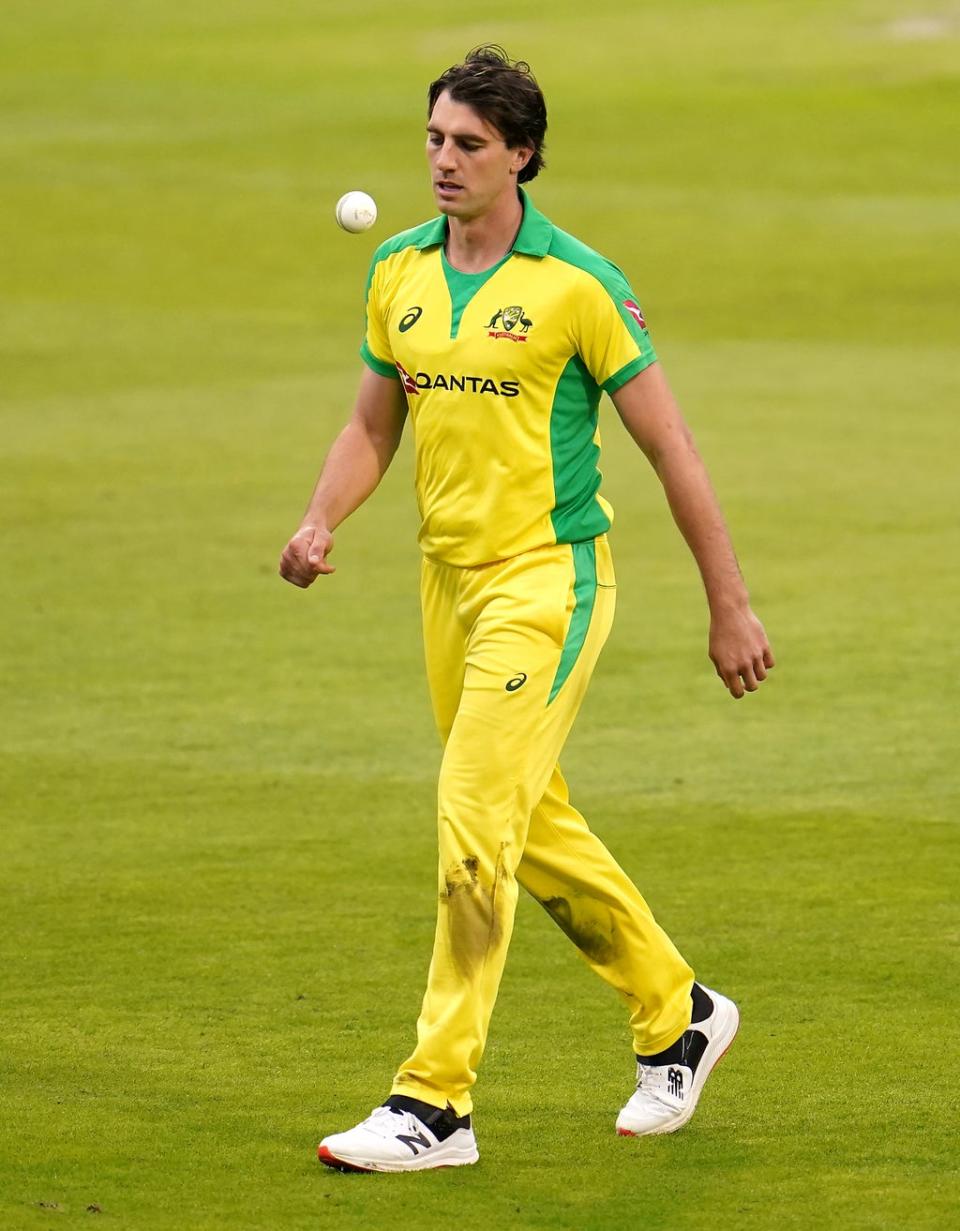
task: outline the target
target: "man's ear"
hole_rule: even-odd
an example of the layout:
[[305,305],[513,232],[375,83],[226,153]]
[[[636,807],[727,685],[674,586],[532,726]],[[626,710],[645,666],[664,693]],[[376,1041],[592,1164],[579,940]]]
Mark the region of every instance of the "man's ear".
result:
[[518,175],[530,161],[534,155],[534,151],[532,147],[518,147],[514,152],[514,161],[512,169]]

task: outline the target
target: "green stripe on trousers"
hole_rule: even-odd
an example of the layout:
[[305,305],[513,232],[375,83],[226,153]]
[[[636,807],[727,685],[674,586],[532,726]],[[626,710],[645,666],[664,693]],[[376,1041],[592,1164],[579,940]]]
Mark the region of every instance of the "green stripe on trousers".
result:
[[571,544],[575,574],[574,589],[575,603],[560,659],[547,704],[552,702],[573,670],[585,641],[594,606],[597,586],[596,561],[596,546],[594,540]]

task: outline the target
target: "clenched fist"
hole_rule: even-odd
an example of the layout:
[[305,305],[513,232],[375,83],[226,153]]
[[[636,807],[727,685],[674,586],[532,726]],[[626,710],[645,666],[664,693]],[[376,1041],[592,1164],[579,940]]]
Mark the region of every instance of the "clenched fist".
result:
[[749,606],[738,609],[722,609],[713,613],[710,634],[710,656],[718,675],[734,698],[742,698],[746,692],[756,691],[760,683],[767,678],[767,671],[775,666],[773,654],[763,626]]
[[326,561],[333,548],[333,535],[323,527],[309,525],[303,527],[290,539],[281,556],[279,570],[281,577],[302,589],[309,587],[318,575],[332,574],[336,569]]

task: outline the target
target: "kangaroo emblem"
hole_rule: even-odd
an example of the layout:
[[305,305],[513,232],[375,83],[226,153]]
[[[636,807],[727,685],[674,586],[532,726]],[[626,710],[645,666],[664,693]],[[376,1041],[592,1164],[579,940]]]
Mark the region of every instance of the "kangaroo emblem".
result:
[[490,337],[501,338],[508,337],[515,341],[525,341],[517,335],[524,335],[532,328],[534,321],[525,315],[523,308],[519,305],[511,305],[498,310],[486,325]]

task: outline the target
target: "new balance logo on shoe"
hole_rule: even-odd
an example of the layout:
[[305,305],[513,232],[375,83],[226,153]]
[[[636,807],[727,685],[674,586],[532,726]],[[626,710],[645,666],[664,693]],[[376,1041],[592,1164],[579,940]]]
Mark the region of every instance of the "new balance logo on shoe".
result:
[[682,1070],[675,1068],[669,1068],[667,1077],[668,1093],[680,1100],[683,1096],[684,1081]]
[[429,1149],[432,1143],[421,1131],[415,1135],[397,1134],[396,1139],[406,1144],[414,1156],[417,1156],[419,1152],[416,1146],[420,1145],[425,1149]]

